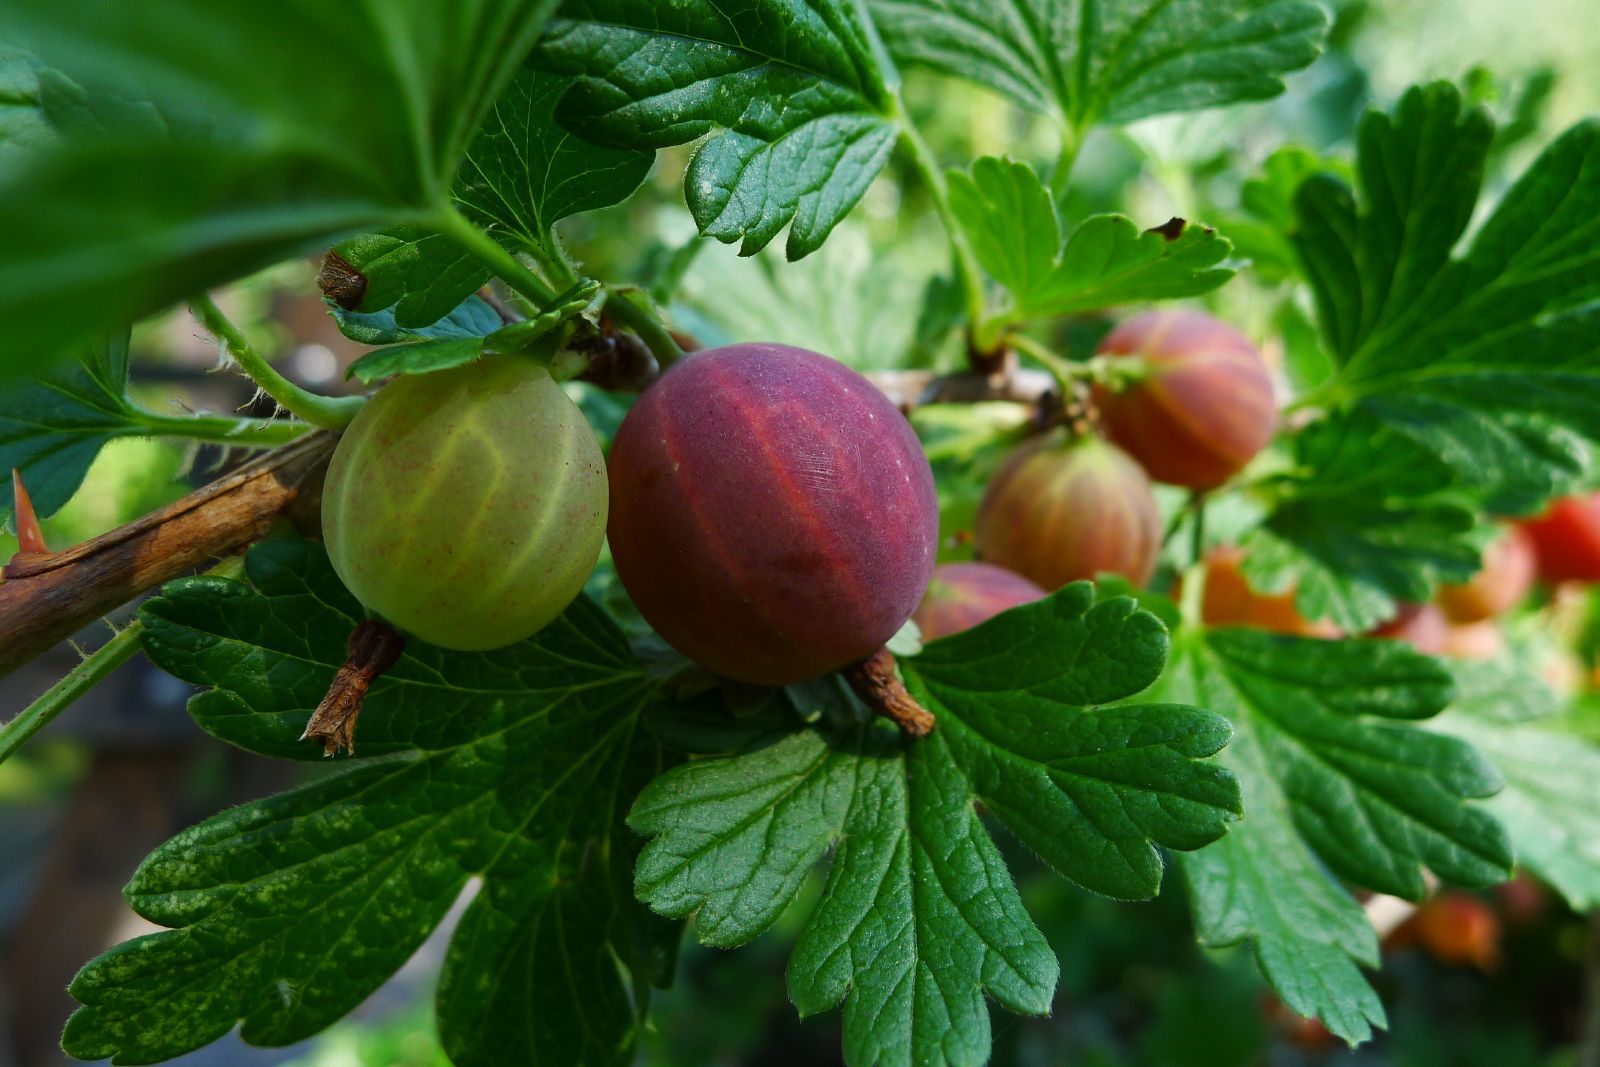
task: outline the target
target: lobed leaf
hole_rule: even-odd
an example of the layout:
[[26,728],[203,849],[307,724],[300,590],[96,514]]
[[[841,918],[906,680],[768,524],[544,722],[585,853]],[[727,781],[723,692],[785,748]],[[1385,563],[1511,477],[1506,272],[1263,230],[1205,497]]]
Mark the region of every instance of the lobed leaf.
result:
[[1053,200],[1032,167],[1011,160],[985,156],[974,162],[970,172],[953,171],[948,175],[951,206],[985,270],[1012,293],[1014,319],[1040,318],[1101,309],[1121,304],[1198,295],[1218,287],[1232,277],[1233,269],[1222,265],[1232,246],[1211,229],[1179,224],[1177,235],[1155,230],[1141,231],[1123,215],[1091,215],[1072,232],[1063,249]]
[[1272,987],[1296,1010],[1317,1016],[1347,1042],[1363,1041],[1384,1019],[1382,1007],[1357,967],[1377,965],[1377,945],[1360,909],[1332,876],[1416,900],[1424,893],[1423,867],[1445,879],[1477,887],[1505,879],[1512,859],[1505,833],[1492,816],[1467,801],[1492,795],[1502,782],[1486,760],[1467,744],[1405,723],[1436,715],[1452,699],[1452,678],[1437,662],[1389,641],[1321,641],[1239,628],[1185,634],[1173,664],[1151,695],[1203,704],[1231,717],[1237,737],[1220,762],[1240,778],[1248,817],[1215,845],[1182,857],[1199,939],[1209,944],[1249,943]]
[[438,209],[472,133],[539,34],[554,0],[409,0],[389,5],[344,5],[295,0],[264,6],[198,5],[182,0],[107,5],[93,0],[15,0],[0,13],[0,39],[27,40],[42,64],[56,71],[94,106],[46,114],[67,137],[0,176],[0,314],[10,331],[0,373],[9,376],[77,351],[95,338],[190,295],[353,232],[426,219]]
[[[790,994],[803,1015],[844,1001],[845,1060],[852,1064],[978,1065],[989,1056],[990,1031],[983,993],[1014,1011],[1041,1014],[1049,1009],[1058,968],[972,807],[975,796],[1069,878],[1123,896],[1151,896],[1158,888],[1162,864],[1154,843],[1183,850],[1215,839],[1238,813],[1237,784],[1206,759],[1228,739],[1226,723],[1196,708],[1168,705],[1095,707],[1143,688],[1160,672],[1167,642],[1162,624],[1123,597],[1095,605],[1089,583],[1078,583],[1043,601],[1005,613],[972,631],[933,643],[900,664],[907,687],[939,720],[933,736],[911,744],[883,724],[854,723],[848,708],[776,736],[765,726],[732,754],[692,760],[652,783],[638,799],[629,824],[651,837],[637,867],[639,896],[670,917],[694,915],[703,942],[728,947],[754,939],[792,902],[807,871],[837,842],[823,897],[803,925],[789,968]],[[791,702],[816,697],[792,689]]]
[[1505,778],[1507,786],[1487,803],[1490,811],[1504,824],[1516,849],[1518,864],[1535,873],[1562,895],[1573,909],[1581,911],[1600,905],[1600,746],[1563,730],[1550,719],[1560,710],[1559,700],[1538,675],[1525,666],[1465,663],[1455,666],[1461,695],[1434,724],[1436,729],[1462,739],[1479,749]]
[[1600,131],[1600,121],[1582,121],[1549,145],[1513,185],[1464,251],[1454,251],[1474,213],[1494,127],[1483,110],[1463,108],[1458,90],[1445,82],[1411,89],[1390,114],[1371,112],[1360,125],[1357,192],[1332,176],[1311,177],[1297,193],[1295,242],[1315,293],[1322,329],[1340,369],[1324,394],[1338,404],[1354,405],[1426,448],[1497,511],[1527,511],[1567,488],[1584,470],[1582,442],[1600,441]]
[[623,202],[638,188],[650,171],[653,152],[602,147],[580,139],[555,123],[556,104],[572,80],[525,65],[498,99],[467,152],[453,194],[473,221],[543,257],[557,257],[552,226],[562,218]]
[[[662,767],[662,752],[640,723],[656,692],[633,663],[624,638],[597,608],[582,598],[536,638],[494,653],[454,654],[414,641],[369,694],[360,724],[361,758],[349,769],[293,791],[227,811],[179,835],[147,858],[127,890],[136,912],[172,930],[126,941],[83,968],[70,989],[83,1006],[70,1018],[62,1044],[74,1057],[150,1063],[197,1048],[239,1025],[246,1042],[278,1046],[303,1039],[352,1009],[389,977],[432,930],[474,876],[483,880],[447,951],[438,997],[440,1038],[455,1064],[562,1063],[627,1064],[644,1006],[636,997],[667,976],[674,933],[633,903],[628,882],[636,843],[621,822],[627,801]],[[317,746],[297,736],[344,656],[346,635],[363,614],[313,542],[281,541],[257,545],[247,561],[252,586],[207,576],[177,581],[142,607],[147,652],[164,669],[205,689],[190,704],[195,719],[212,734],[262,753],[315,760]]]
[[902,64],[922,66],[989,86],[1027,108],[1050,114],[1080,132],[1099,122],[1125,123],[1151,115],[1269,98],[1284,91],[1283,75],[1308,65],[1318,55],[1329,21],[1321,6],[1302,0],[1078,0],[869,0],[869,7],[891,54]]
[[684,178],[688,204],[702,233],[728,243],[739,242],[745,256],[761,250],[788,224],[787,256],[796,260],[816,250],[859,199],[888,158],[898,135],[883,57],[872,46],[854,4],[841,0],[763,0],[735,7],[705,0],[663,5],[637,0],[581,0],[566,4],[536,54],[540,65],[580,79],[557,106],[557,120],[591,140],[630,149],[652,149],[687,143],[720,129],[696,150]]
[[[26,378],[0,388],[0,474],[19,469],[37,513],[46,518],[62,508],[78,489],[103,445],[118,437],[145,433],[137,410],[127,398],[127,337],[125,333],[96,347],[83,358],[35,378]],[[9,492],[0,494],[0,521],[9,521],[13,509]]]

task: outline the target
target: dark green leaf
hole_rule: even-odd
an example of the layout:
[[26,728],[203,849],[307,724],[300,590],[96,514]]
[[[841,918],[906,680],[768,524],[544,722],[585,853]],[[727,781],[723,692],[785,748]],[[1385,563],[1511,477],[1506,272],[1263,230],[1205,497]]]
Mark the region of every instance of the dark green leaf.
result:
[[1360,909],[1329,874],[1378,890],[1417,899],[1424,891],[1423,868],[1463,885],[1484,886],[1506,878],[1512,860],[1505,834],[1490,814],[1466,801],[1491,795],[1501,784],[1492,767],[1468,745],[1408,724],[1435,715],[1452,698],[1452,677],[1439,663],[1391,641],[1322,641],[1241,629],[1183,633],[1173,663],[1151,696],[1201,704],[1231,717],[1237,737],[1220,761],[1241,779],[1247,817],[1218,843],[1183,859],[1199,937],[1208,944],[1250,943],[1269,981],[1292,1008],[1318,1017],[1352,1043],[1370,1035],[1370,1024],[1383,1025],[1383,1010],[1356,966],[1377,964],[1376,943]]
[[1202,108],[1273,97],[1283,90],[1283,75],[1308,65],[1319,53],[1329,20],[1320,5],[1302,0],[1044,0],[868,0],[889,52],[901,63],[917,64],[990,86],[1024,106],[1053,115],[1081,132],[1098,122],[1124,123],[1153,114]]
[[1450,488],[1452,472],[1408,437],[1398,435],[1360,414],[1327,418],[1299,432],[1292,445],[1302,476],[1289,478],[1275,487],[1281,494],[1266,523],[1247,537],[1245,571],[1253,583],[1266,592],[1296,587],[1296,605],[1307,618],[1332,620],[1345,633],[1360,634],[1395,616],[1399,603],[1427,601],[1437,581],[1464,581],[1477,571],[1484,537],[1473,500]]
[[737,754],[692,761],[665,774],[642,793],[629,822],[651,837],[635,876],[640,896],[668,916],[696,915],[696,932],[708,945],[742,945],[767,928],[793,899],[805,874],[837,842],[823,897],[802,928],[789,969],[790,993],[803,1015],[844,1002],[845,1053],[851,1065],[979,1065],[989,1056],[989,1027],[983,992],[1016,1012],[1047,1012],[1058,971],[1047,945],[1023,909],[1001,858],[972,810],[975,795],[1069,879],[1122,896],[1153,896],[1161,874],[1155,843],[1190,849],[1215,839],[1238,811],[1236,782],[1205,759],[1229,736],[1224,722],[1199,709],[1170,705],[1094,707],[1144,688],[1160,671],[1167,640],[1161,624],[1123,599],[1092,605],[1092,588],[1081,582],[1046,600],[1005,613],[971,632],[934,643],[900,665],[908,688],[939,720],[931,737],[909,743],[882,724],[838,726],[848,709],[775,739],[768,731]]
[[[8,479],[12,469],[19,469],[37,513],[45,518],[59,510],[77,490],[103,445],[118,437],[148,433],[140,420],[141,413],[127,398],[127,337],[124,333],[113,341],[101,344],[90,355],[49,372],[46,377],[21,379],[0,389],[0,474]],[[0,521],[9,521],[12,511],[10,492],[0,493]]]
[[986,271],[1009,290],[1015,304],[1010,316],[1018,320],[1097,310],[1121,304],[1198,295],[1224,284],[1234,272],[1222,265],[1232,246],[1209,228],[1185,225],[1175,239],[1154,231],[1141,232],[1131,220],[1119,215],[1096,215],[1082,222],[1063,247],[1053,199],[1031,167],[1006,159],[985,156],[974,163],[971,172],[951,171],[949,177],[951,205]]
[[330,312],[343,335],[358,342],[371,345],[391,345],[433,340],[455,340],[486,336],[503,326],[502,318],[489,303],[477,295],[469,297],[445,316],[431,324],[418,327],[402,327],[396,323],[394,306],[373,312],[347,311],[329,302]]
[[356,318],[364,320],[358,331],[369,336],[415,337],[415,341],[391,345],[357,359],[346,374],[368,384],[398,374],[415,374],[441,370],[472,362],[485,352],[524,353],[588,306],[600,283],[586,280],[557,296],[548,307],[532,318],[506,325],[492,308],[478,296],[471,297],[445,319],[422,329],[402,330],[374,324],[393,323],[392,312],[363,315],[334,311],[342,324]]
[[[157,0],[107,5],[94,0],[14,0],[0,12],[0,38],[29,41],[39,58],[95,101],[115,101],[118,107],[92,106],[69,140],[0,178],[0,313],[9,334],[0,374],[68,355],[88,341],[187,296],[351,233],[434,216],[444,199],[469,138],[540,32],[554,0],[413,0],[374,7],[293,0],[267,5],[197,5],[187,0]],[[159,115],[160,128],[127,117]]]
[[1306,181],[1296,198],[1297,245],[1315,293],[1322,327],[1340,370],[1320,396],[1335,404],[1356,404],[1434,453],[1496,510],[1529,510],[1568,487],[1582,467],[1578,438],[1600,442],[1600,148],[1600,121],[1581,122],[1549,146],[1509,191],[1463,253],[1452,255],[1473,214],[1494,129],[1482,109],[1463,110],[1456,88],[1442,82],[1409,91],[1391,115],[1373,111],[1361,124],[1358,169],[1360,197],[1340,180],[1323,176]]
[[491,271],[453,241],[422,226],[400,226],[381,233],[359,235],[340,244],[333,250],[366,279],[366,289],[354,311],[368,315],[389,310],[396,327],[416,333],[454,315],[457,308],[489,280]]
[[565,5],[537,53],[541,65],[582,78],[558,105],[557,119],[588,139],[633,149],[653,149],[690,142],[720,129],[695,152],[684,180],[689,206],[702,233],[725,242],[740,242],[742,255],[757,252],[790,224],[786,255],[795,260],[815,251],[860,197],[887,159],[898,135],[884,69],[852,2],[819,0],[799,6],[787,0],[761,0],[734,7],[708,0],[662,5],[642,0],[578,0]]
[[[455,1064],[628,1064],[645,979],[660,981],[671,941],[628,892],[635,842],[620,820],[630,798],[661,766],[661,753],[640,719],[655,697],[615,626],[583,598],[536,638],[491,654],[451,654],[414,640],[368,695],[358,736],[362,757],[348,770],[292,792],[229,810],[179,835],[144,862],[127,891],[138,913],[174,930],[127,941],[86,966],[71,988],[83,1006],[68,1023],[63,1046],[79,1058],[151,1063],[204,1045],[239,1025],[246,1042],[281,1046],[307,1037],[358,1005],[416,949],[475,875],[484,882],[450,942],[438,995],[440,1037]],[[348,631],[365,614],[340,586],[319,546],[306,542],[270,542],[253,549],[248,564],[254,588],[214,577],[180,580],[143,606],[147,651],[165,670],[208,689],[192,700],[191,713],[208,732],[261,753],[319,759],[318,745],[296,739],[343,657]]]
[[542,257],[557,257],[552,227],[561,218],[624,202],[644,180],[653,162],[653,152],[600,147],[580,139],[554,123],[556,101],[572,83],[570,78],[547,73],[527,64],[504,91],[472,143],[453,190],[469,218],[486,228],[502,232]]

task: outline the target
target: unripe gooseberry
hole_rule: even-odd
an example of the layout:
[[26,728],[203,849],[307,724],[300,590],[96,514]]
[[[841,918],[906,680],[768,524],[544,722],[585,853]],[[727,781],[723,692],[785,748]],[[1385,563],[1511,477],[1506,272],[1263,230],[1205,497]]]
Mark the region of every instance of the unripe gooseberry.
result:
[[1073,438],[1060,429],[1024,443],[1004,461],[988,484],[974,523],[975,550],[981,560],[1011,569],[1050,591],[1101,572],[1116,573],[1142,587],[1152,575],[1161,543],[1160,517],[1148,478],[1138,464],[1122,450],[1092,434]]
[[1242,570],[1244,552],[1234,546],[1219,546],[1206,553],[1201,609],[1202,622],[1211,627],[1241,626],[1306,637],[1331,638],[1340,636],[1340,631],[1329,620],[1308,620],[1296,607],[1294,589],[1281,594],[1269,594],[1256,591],[1249,583]]
[[522,357],[489,356],[462,367],[400,378],[378,390],[346,430],[329,465],[322,504],[324,537],[335,572],[365,607],[403,631],[442,647],[458,650],[492,650],[528,637],[556,618],[580,592],[603,544],[607,507],[604,461],[599,444],[586,419],[542,365]]
[[1461,584],[1447,584],[1440,587],[1436,597],[1438,605],[1450,620],[1457,623],[1476,623],[1501,615],[1521,602],[1531,590],[1536,576],[1537,562],[1533,547],[1526,534],[1514,527],[1508,527],[1485,548],[1480,569],[1469,581]]
[[1146,373],[1119,391],[1099,387],[1094,395],[1108,438],[1132,455],[1156,481],[1198,489],[1214,488],[1233,476],[1270,442],[1278,420],[1271,376],[1257,348],[1237,329],[1193,309],[1144,312],[1113,330],[1100,343],[1098,354],[1141,358]]
[[948,563],[936,567],[923,599],[913,616],[924,640],[932,640],[970,629],[1011,608],[1040,599],[1047,594],[1042,588],[1022,576],[998,566],[981,562]]
[[776,685],[804,680],[864,659],[879,650],[912,615],[933,572],[939,512],[931,469],[905,417],[862,375],[821,354],[777,344],[741,344],[695,353],[671,368],[641,396],[616,433],[609,461],[612,508],[608,538],[620,580],[644,617],[667,642],[700,665],[739,681]]
[[1573,580],[1584,581],[1600,581],[1600,491],[1562,498],[1553,502],[1542,515],[1521,524],[1534,548],[1540,577],[1549,582]]

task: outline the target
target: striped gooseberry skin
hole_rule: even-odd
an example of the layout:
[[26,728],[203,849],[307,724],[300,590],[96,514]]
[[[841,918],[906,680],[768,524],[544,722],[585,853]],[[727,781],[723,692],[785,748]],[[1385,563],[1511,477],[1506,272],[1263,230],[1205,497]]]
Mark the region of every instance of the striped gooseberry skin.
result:
[[1440,586],[1436,598],[1439,606],[1453,623],[1475,623],[1499,616],[1517,606],[1531,591],[1537,577],[1538,563],[1533,543],[1523,530],[1515,526],[1507,526],[1485,547],[1480,570],[1465,583]]
[[1278,421],[1271,376],[1257,348],[1238,330],[1199,311],[1166,310],[1140,313],[1105,336],[1098,350],[1101,355],[1142,357],[1149,374],[1119,392],[1097,389],[1096,400],[1107,436],[1135,458],[1155,481],[1198,489],[1214,488],[1233,476],[1270,442]]
[[1101,572],[1120,574],[1141,587],[1148,581],[1155,567],[1161,539],[1160,518],[1148,479],[1141,467],[1120,448],[1093,435],[1071,438],[1061,429],[1025,443],[1004,461],[991,480],[980,503],[974,529],[976,553],[980,559],[1010,569],[1050,591]]
[[1540,515],[1520,524],[1534,548],[1540,578],[1548,582],[1575,581],[1600,582],[1600,492],[1591,492],[1557,499]]
[[916,609],[934,565],[939,517],[932,474],[919,443],[903,415],[861,375],[824,355],[778,344],[740,344],[696,353],[671,368],[641,396],[618,429],[609,459],[612,512],[607,534],[619,578],[646,620],[666,641],[698,664],[724,676],[757,684],[785,684],[811,678],[870,656],[890,639]]
[[598,441],[582,414],[542,366],[523,357],[489,356],[462,367],[400,378],[381,388],[358,414],[337,445],[325,482],[321,525],[335,572],[366,608],[416,638],[450,649],[474,652],[501,647],[528,637],[556,618],[579,593],[603,546],[607,509],[604,461]]
[[995,565],[981,562],[948,563],[936,567],[926,593],[913,617],[924,639],[929,641],[970,629],[1011,608],[1040,599],[1046,595],[1045,591],[1025,577]]

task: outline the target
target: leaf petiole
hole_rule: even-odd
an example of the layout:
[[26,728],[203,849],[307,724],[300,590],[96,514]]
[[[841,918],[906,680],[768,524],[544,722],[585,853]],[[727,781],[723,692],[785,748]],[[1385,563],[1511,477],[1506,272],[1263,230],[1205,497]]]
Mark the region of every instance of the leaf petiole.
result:
[[329,397],[303,389],[283,376],[259,353],[238,328],[222,312],[206,293],[194,297],[190,305],[197,319],[219,341],[247,375],[269,396],[283,408],[312,426],[338,431],[346,427],[365,403],[365,397]]
[[932,152],[906,113],[897,94],[893,99],[893,115],[899,127],[901,142],[906,148],[912,164],[924,181],[949,239],[956,271],[964,295],[970,335],[976,339],[976,332],[985,315],[986,297],[983,278],[974,253],[952,209],[944,176]]
[[539,308],[546,306],[555,298],[555,292],[519,259],[482,229],[471,222],[454,205],[444,204],[439,207],[432,221],[435,228],[476,257],[513,290]]

